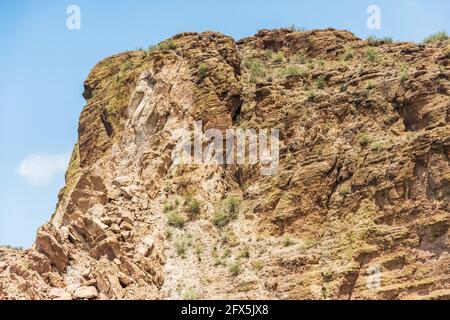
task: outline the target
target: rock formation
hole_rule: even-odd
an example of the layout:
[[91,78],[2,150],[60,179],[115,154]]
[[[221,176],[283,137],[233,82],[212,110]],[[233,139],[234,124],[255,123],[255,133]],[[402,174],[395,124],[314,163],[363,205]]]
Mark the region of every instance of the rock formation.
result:
[[[299,32],[279,29],[259,31],[255,36],[236,41],[216,32],[179,34],[151,49],[127,52],[105,59],[92,70],[84,85],[87,104],[80,115],[78,137],[54,215],[49,223],[39,229],[35,244],[27,251],[0,247],[0,299],[422,299],[450,299],[450,125],[450,50],[448,42],[425,44],[379,42],[370,44],[348,32],[330,29]],[[238,165],[175,164],[172,160],[172,152],[176,146],[171,134],[178,128],[191,128],[195,121],[202,121],[203,129],[254,128],[278,128],[280,133],[279,171],[272,176],[260,175],[261,163]]]

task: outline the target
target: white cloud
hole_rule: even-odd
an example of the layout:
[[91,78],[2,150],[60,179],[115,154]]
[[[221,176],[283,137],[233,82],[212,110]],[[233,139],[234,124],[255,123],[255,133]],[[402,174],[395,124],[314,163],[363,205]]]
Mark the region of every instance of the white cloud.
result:
[[27,180],[30,184],[35,185],[46,185],[50,183],[53,179],[56,174],[60,173],[65,171],[68,165],[70,158],[70,154],[68,151],[67,153],[57,154],[48,154],[44,153],[38,154],[31,154],[24,158],[21,162],[18,167],[18,173]]

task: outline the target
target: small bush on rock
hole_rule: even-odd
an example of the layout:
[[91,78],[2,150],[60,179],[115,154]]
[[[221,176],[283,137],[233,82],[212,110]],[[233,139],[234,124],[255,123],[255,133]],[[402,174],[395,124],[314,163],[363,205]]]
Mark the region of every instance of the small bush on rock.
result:
[[174,212],[170,212],[168,216],[168,224],[175,227],[179,228],[183,228],[186,222],[185,218],[177,212],[173,211]]

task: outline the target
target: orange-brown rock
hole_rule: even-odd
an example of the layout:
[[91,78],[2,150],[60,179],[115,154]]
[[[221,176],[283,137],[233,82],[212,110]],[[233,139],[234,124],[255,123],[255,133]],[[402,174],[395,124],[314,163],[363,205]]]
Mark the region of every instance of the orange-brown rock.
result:
[[[0,299],[192,299],[196,298],[271,299],[448,299],[450,287],[450,129],[449,66],[448,41],[428,44],[396,43],[378,43],[373,47],[349,32],[330,29],[299,32],[280,29],[259,31],[255,36],[237,41],[215,32],[180,34],[151,50],[127,52],[104,60],[94,68],[85,83],[86,105],[80,116],[79,135],[66,176],[66,185],[60,193],[57,209],[50,222],[39,230],[35,245],[29,250],[0,249]],[[280,161],[277,173],[272,176],[260,175],[261,163],[240,165],[175,164],[171,156],[176,144],[172,137],[173,130],[193,127],[194,122],[202,120],[204,129],[280,129]]]

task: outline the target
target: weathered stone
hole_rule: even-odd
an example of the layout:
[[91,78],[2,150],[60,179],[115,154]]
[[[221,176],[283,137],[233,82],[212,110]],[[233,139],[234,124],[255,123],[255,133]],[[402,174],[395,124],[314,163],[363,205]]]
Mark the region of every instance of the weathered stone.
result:
[[129,185],[132,183],[132,179],[128,176],[119,176],[121,177],[117,177],[113,180],[113,184],[118,187],[128,186]]
[[106,294],[114,299],[118,298],[122,298],[123,294],[122,292],[123,290],[119,280],[118,274],[109,269],[103,271],[105,272],[96,274],[97,285],[100,291]]
[[120,190],[124,196],[125,197],[129,199],[132,199],[135,194],[140,190],[139,187],[135,186],[136,185],[133,185],[129,186],[121,187]]
[[66,267],[68,263],[68,257],[66,251],[58,241],[52,233],[48,232],[46,228],[41,228],[38,232],[36,241],[35,245],[37,251],[43,254],[48,257],[51,263],[60,271],[65,271]]
[[31,269],[39,273],[40,274],[44,274],[50,272],[51,272],[51,263],[49,259],[44,255],[37,252],[33,250],[31,250],[29,254],[32,262],[31,266]]
[[72,300],[72,298],[71,294],[64,290],[65,289],[57,288],[52,288],[49,293],[49,298],[53,300]]
[[93,219],[86,218],[85,221],[85,225],[90,234],[94,237],[98,237],[100,234],[104,234],[108,227],[107,225],[102,222],[99,218],[91,218]]
[[[149,52],[131,51],[108,58],[95,66],[85,83],[87,103],[80,117],[77,143],[66,176],[66,185],[60,194],[57,208],[50,225],[41,230],[36,243],[37,252],[0,247],[0,299],[50,299],[52,288],[60,288],[70,294],[83,289],[78,299],[173,299],[190,298],[215,299],[445,299],[449,297],[450,232],[449,207],[450,200],[449,63],[445,42],[421,45],[399,42],[360,40],[348,31],[331,29],[303,31],[278,29],[260,31],[254,36],[237,41],[216,32],[180,34]],[[201,120],[204,136],[196,135],[206,148],[226,137],[206,137],[212,132],[251,128],[257,133],[279,129],[279,159],[271,177],[262,175],[263,162],[278,157],[263,149],[259,140],[256,163],[241,165],[221,165],[196,163],[179,165],[173,159],[175,149],[193,138],[192,134],[176,139],[171,135],[181,129],[190,129]]]
[[122,218],[123,222],[130,223],[128,224],[133,224],[134,220],[134,217],[132,213],[128,211],[124,210],[120,210],[119,212],[119,216]]
[[88,216],[90,216],[94,218],[99,219],[104,215],[104,210],[105,212],[104,206],[101,204],[96,204],[88,210]]
[[45,275],[47,280],[50,285],[51,286],[57,288],[63,288],[65,287],[65,283],[63,278],[57,273],[50,272]]
[[92,299],[97,297],[98,296],[98,292],[96,288],[91,286],[83,286],[85,287],[81,287],[75,290],[73,294],[74,299]]
[[112,261],[119,256],[120,252],[120,246],[115,238],[111,237],[108,237],[100,242],[99,244],[92,249],[92,253],[94,257],[98,259],[105,256],[111,261]]
[[142,256],[146,257],[147,256],[148,256],[152,249],[153,249],[155,240],[154,241],[154,237],[151,235],[147,235],[147,236],[143,238],[141,244],[140,242],[136,248],[136,252]]
[[108,191],[107,195],[108,199],[116,200],[120,197],[121,193],[120,189],[116,188],[110,188]]

